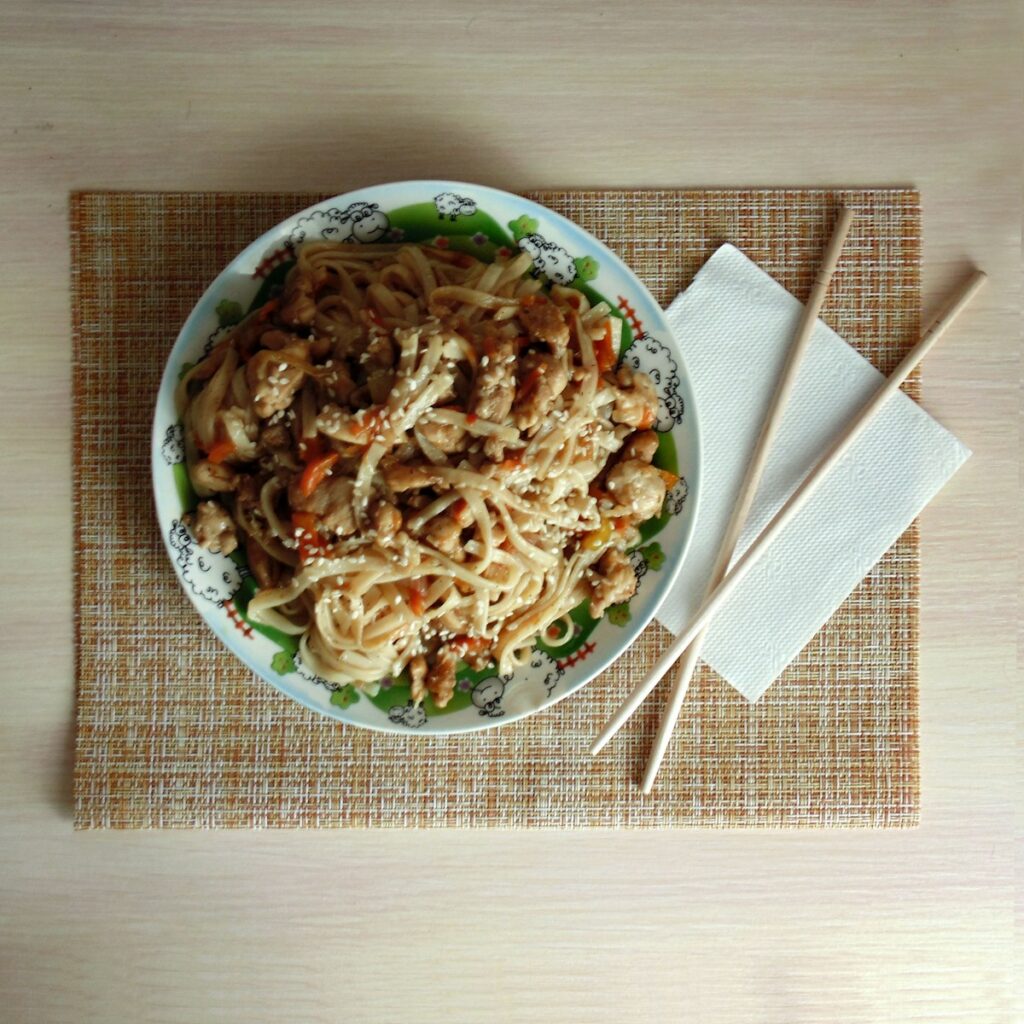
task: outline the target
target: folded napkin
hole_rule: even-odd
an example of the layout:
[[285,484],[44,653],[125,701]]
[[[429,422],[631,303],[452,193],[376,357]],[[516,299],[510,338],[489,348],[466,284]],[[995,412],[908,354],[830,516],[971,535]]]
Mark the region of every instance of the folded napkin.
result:
[[[970,454],[968,449],[902,392],[891,398],[713,620],[701,657],[747,699],[756,700],[808,642]],[[732,245],[722,245],[666,311],[693,384],[703,445],[700,504],[695,534],[677,582],[656,617],[677,635],[688,623],[703,598],[716,555],[801,314],[802,304]],[[737,556],[745,550],[884,378],[832,329],[819,321],[806,351],[755,502],[738,546]]]

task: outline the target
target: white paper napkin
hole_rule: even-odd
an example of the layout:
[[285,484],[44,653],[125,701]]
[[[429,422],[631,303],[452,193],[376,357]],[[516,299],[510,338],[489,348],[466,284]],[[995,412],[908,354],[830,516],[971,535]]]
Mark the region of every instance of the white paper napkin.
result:
[[[703,648],[702,658],[750,701],[759,698],[970,454],[969,450],[903,393],[891,398],[793,522],[784,531],[714,619]],[[657,616],[676,635],[687,625],[703,596],[717,551],[803,307],[796,299],[734,246],[722,245],[667,311],[694,387],[703,445],[701,496],[697,528],[677,583]],[[820,320],[807,349],[754,506],[737,548],[743,552],[882,380],[882,375]]]

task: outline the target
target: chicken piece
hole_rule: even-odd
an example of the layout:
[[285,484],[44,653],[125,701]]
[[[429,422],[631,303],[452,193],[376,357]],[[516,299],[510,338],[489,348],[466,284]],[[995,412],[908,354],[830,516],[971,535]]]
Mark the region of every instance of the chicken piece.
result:
[[257,349],[279,351],[288,346],[300,343],[306,345],[310,344],[309,339],[304,339],[297,334],[281,328],[268,326],[265,316],[257,311],[238,328],[239,332],[236,337],[242,362],[248,361]]
[[265,537],[273,535],[266,521],[261,505],[261,494],[262,484],[255,476],[246,474],[239,477],[235,491],[233,509],[235,520],[246,534],[254,534]]
[[518,313],[519,318],[531,339],[546,342],[552,354],[558,355],[565,351],[571,335],[561,308],[544,295],[533,295],[522,299]]
[[516,351],[514,341],[506,338],[495,339],[489,348],[493,349],[482,357],[470,397],[470,412],[483,419],[498,423],[503,422],[511,410],[516,388],[514,369]]
[[419,704],[426,695],[427,691],[426,683],[427,665],[426,659],[421,655],[416,655],[409,663],[409,673],[411,685],[410,690],[410,695],[414,703]]
[[333,348],[333,339],[326,335],[317,337],[312,332],[307,339],[311,358],[317,359],[321,359],[328,355]]
[[434,664],[429,671],[426,680],[426,687],[438,708],[445,707],[453,695],[456,683],[456,669],[458,658],[449,645],[443,645],[439,650],[435,658]]
[[265,589],[271,589],[281,585],[281,569],[280,564],[272,558],[254,537],[248,537],[246,544],[246,554],[249,567],[259,586]]
[[198,544],[210,552],[228,555],[238,548],[238,540],[235,525],[227,511],[216,500],[208,500],[199,503],[194,514],[189,514],[182,518],[192,531]]
[[262,343],[262,335],[267,332],[267,324],[265,318],[257,311],[245,317],[241,322],[236,325],[232,334],[232,338],[243,361],[248,359],[252,354]]
[[606,486],[616,504],[627,507],[631,510],[631,517],[639,523],[659,514],[666,496],[666,483],[660,472],[654,467],[637,459],[629,459],[615,465],[608,474]]
[[[235,493],[233,510],[235,521],[248,536],[247,549],[251,568],[262,586],[277,586],[280,582],[277,565],[264,550],[264,545],[272,548],[281,546],[265,517],[261,503],[261,493],[264,481],[254,475],[244,475],[239,478]],[[262,565],[266,570],[262,579],[272,579],[271,583],[263,583],[256,564]],[[249,546],[254,543],[259,551],[250,551]]]
[[205,497],[212,493],[227,493],[235,490],[239,479],[238,475],[229,465],[222,463],[216,464],[204,459],[197,462],[189,467],[189,475],[192,483],[199,495]]
[[301,339],[296,334],[272,325],[263,310],[255,310],[235,327],[233,337],[243,362],[248,360],[257,349],[269,349],[278,350]]
[[[246,397],[244,406],[236,404],[218,411],[214,416],[215,428],[213,436],[230,440],[232,451],[224,460],[233,463],[252,462],[258,455],[257,439],[259,435],[260,423],[253,411]],[[243,374],[244,370],[238,370],[239,374]],[[239,385],[244,386],[239,379]]]
[[494,660],[493,654],[488,644],[484,643],[471,644],[466,647],[462,654],[462,659],[469,667],[475,671],[479,671],[488,667]]
[[589,575],[588,581],[590,588],[590,614],[595,618],[600,618],[610,606],[628,600],[636,592],[637,584],[636,576],[628,557],[616,548],[605,552]]
[[278,313],[279,320],[291,326],[307,326],[313,323],[317,309],[315,295],[317,283],[312,276],[295,268],[287,278]]
[[419,423],[418,428],[425,438],[443,452],[448,454],[465,450],[468,437],[467,431],[455,424],[434,420],[427,419]]
[[398,463],[383,468],[383,475],[388,486],[394,493],[427,487],[437,487],[443,483],[442,477],[429,465]]
[[505,584],[510,579],[513,569],[505,563],[494,561],[480,574],[485,578],[500,584]]
[[403,521],[401,514],[395,506],[386,501],[380,501],[374,510],[372,519],[377,544],[383,546],[388,544],[402,527]]
[[259,507],[262,484],[255,476],[246,474],[239,477],[235,491],[235,498],[236,508],[251,509]]
[[268,418],[275,412],[288,408],[306,376],[303,370],[281,359],[282,354],[305,360],[308,354],[307,345],[303,342],[297,342],[277,351],[263,350],[255,354],[246,365],[246,381],[251,393],[256,414],[261,418]]
[[651,463],[659,444],[658,434],[652,430],[645,430],[636,432],[629,436],[620,452],[619,461],[636,460],[646,463]]
[[562,358],[550,354],[533,352],[526,355],[522,361],[519,377],[520,381],[513,407],[514,423],[518,430],[525,431],[537,426],[550,411],[568,384],[569,376]]
[[372,395],[366,384],[355,388],[349,397],[348,404],[352,409],[364,409],[370,407],[373,403]]
[[302,340],[296,335],[278,328],[272,328],[270,329],[265,329],[259,337],[259,343],[262,348],[276,351]]
[[348,367],[342,362],[334,360],[327,373],[320,377],[320,384],[328,394],[344,406],[349,404],[351,396],[356,389],[356,385],[350,374]]
[[397,356],[397,349],[390,337],[383,333],[374,333],[371,338],[365,350],[359,358],[359,362],[365,369],[368,376],[377,371],[394,369]]
[[473,513],[468,504],[463,498],[454,503],[449,509],[449,513],[460,528],[464,529],[472,525],[475,521]]
[[426,540],[441,553],[446,555],[454,561],[459,562],[464,561],[466,556],[461,541],[461,527],[452,517],[446,514],[442,514],[433,518],[427,525],[425,533]]
[[499,463],[505,458],[505,442],[500,438],[492,436],[485,438],[483,445],[483,455],[490,461],[494,463]]
[[624,366],[619,369],[616,377],[617,383],[615,403],[612,413],[612,422],[625,424],[642,429],[649,429],[657,419],[658,397],[650,377],[644,373],[634,372],[629,366]]
[[394,387],[395,379],[395,374],[393,370],[375,369],[369,375],[365,386],[373,403],[383,405],[387,402]]
[[277,423],[263,428],[260,434],[260,448],[266,452],[280,452],[289,449],[292,443],[292,432],[284,423]]
[[335,323],[331,325],[332,329],[331,337],[335,340],[331,352],[331,357],[336,360],[343,359],[357,359],[359,354],[363,349],[366,341],[364,328],[355,322],[350,321],[343,323]]
[[308,495],[303,495],[299,487],[299,476],[295,477],[289,487],[288,493],[290,506],[293,511],[309,512],[315,515],[322,530],[344,536],[354,533],[357,526],[352,501],[354,482],[351,478],[336,474],[326,478]]

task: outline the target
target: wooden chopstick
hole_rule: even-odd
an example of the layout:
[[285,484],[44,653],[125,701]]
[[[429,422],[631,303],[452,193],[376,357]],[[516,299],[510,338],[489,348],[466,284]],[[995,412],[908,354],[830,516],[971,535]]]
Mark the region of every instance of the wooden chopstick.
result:
[[[713,567],[705,597],[720,583],[727,571],[761,481],[771,447],[783,419],[802,359],[806,351],[853,219],[853,212],[844,207],[840,212],[790,347],[768,411],[766,415]],[[706,630],[702,630],[685,652],[679,664],[679,671],[673,683],[648,760],[641,785],[642,793],[650,792],[674,729],[677,718],[699,658]]]
[[979,270],[974,273],[911,351],[868,400],[844,432],[822,456],[808,475],[718,585],[707,596],[692,621],[668,647],[648,675],[616,710],[590,748],[592,754],[598,753],[631,716],[672,665],[701,632],[746,575],[757,563],[780,533],[799,512],[885,402],[891,397],[949,328],[985,283],[986,275]]

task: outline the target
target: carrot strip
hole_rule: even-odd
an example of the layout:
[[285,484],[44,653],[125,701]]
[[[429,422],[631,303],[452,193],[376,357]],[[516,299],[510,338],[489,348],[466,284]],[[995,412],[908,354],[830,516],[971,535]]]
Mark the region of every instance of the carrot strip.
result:
[[208,451],[207,456],[209,461],[214,464],[220,464],[233,455],[236,451],[236,444],[229,438],[225,438],[215,442]]
[[666,489],[670,490],[678,483],[679,479],[677,475],[658,467],[655,467],[665,483]]
[[655,411],[651,409],[646,409],[642,419],[637,425],[637,430],[643,430],[650,429],[654,424],[656,416]]
[[291,516],[295,538],[297,542],[300,561],[303,565],[307,564],[324,553],[324,546],[319,534],[316,516],[312,512],[293,511]]
[[315,457],[308,462],[300,478],[299,485],[300,493],[305,497],[309,497],[323,481],[340,457],[338,452],[332,451],[326,454]]
[[612,368],[618,359],[618,353],[614,351],[612,325],[609,317],[604,335],[595,343],[594,350],[599,371],[603,373]]

